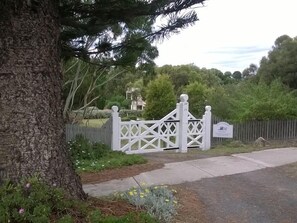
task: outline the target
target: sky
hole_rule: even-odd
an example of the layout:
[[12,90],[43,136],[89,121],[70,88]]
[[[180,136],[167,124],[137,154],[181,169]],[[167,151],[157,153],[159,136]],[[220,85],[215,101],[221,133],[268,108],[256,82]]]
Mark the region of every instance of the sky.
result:
[[159,52],[159,57],[154,61],[158,66],[162,66],[166,64],[177,65],[193,63],[199,67],[216,68],[223,72],[230,71],[242,71],[252,63],[258,65],[262,57],[267,55],[268,51],[271,50],[275,40],[280,36],[286,34],[292,37],[297,36],[297,1],[292,0],[209,0],[205,2],[205,7],[196,9],[199,20],[194,25],[183,30],[178,34],[172,36],[157,45]]

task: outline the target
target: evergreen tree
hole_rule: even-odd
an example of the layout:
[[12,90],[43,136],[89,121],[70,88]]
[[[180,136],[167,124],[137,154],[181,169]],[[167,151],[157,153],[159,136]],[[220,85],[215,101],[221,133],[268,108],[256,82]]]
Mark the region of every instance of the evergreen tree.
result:
[[[205,0],[135,0],[123,1],[117,0],[14,0],[1,0],[0,5],[0,105],[0,181],[7,179],[17,182],[22,178],[37,174],[50,185],[54,184],[65,189],[75,198],[85,198],[79,178],[75,172],[71,163],[66,149],[65,134],[62,110],[62,84],[63,78],[60,71],[61,52],[63,58],[79,57],[87,61],[96,59],[95,63],[103,67],[118,65],[140,65],[150,63],[157,54],[156,48],[152,46],[153,41],[167,37],[192,24],[198,19],[194,10],[185,10],[202,2]],[[162,16],[163,25],[157,25],[156,21]]]
[[174,88],[170,80],[169,76],[165,75],[160,75],[155,79],[150,82],[147,87],[146,100],[146,106],[144,112],[144,117],[147,119],[160,119],[166,115],[174,109],[176,102],[176,98],[174,92]]

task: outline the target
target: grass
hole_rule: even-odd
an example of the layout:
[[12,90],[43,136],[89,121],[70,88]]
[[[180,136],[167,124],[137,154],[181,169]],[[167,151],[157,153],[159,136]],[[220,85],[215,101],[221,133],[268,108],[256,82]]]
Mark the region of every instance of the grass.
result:
[[96,159],[90,159],[76,160],[75,163],[76,168],[78,172],[95,172],[102,171],[108,169],[112,169],[121,167],[125,166],[129,166],[137,164],[142,164],[147,163],[147,161],[143,156],[137,155],[128,155],[124,153],[118,152],[111,152],[107,154],[106,153],[103,157]]
[[277,148],[287,147],[296,146],[297,142],[294,140],[288,141],[290,140],[282,141],[278,141],[274,140],[276,141],[271,141],[265,146],[257,146],[253,144],[245,144],[239,141],[228,141],[209,150],[205,151],[197,150],[195,151],[191,150],[190,152],[198,153],[208,155],[221,156],[225,155],[229,155],[239,153],[248,153],[250,152],[263,150]]
[[[241,144],[233,143],[229,143],[227,144],[219,145],[209,150],[204,151],[200,150],[196,150],[195,152],[207,155],[222,156],[231,155],[237,153],[247,153],[249,152],[262,150],[268,148],[262,147],[257,147],[250,145]],[[191,151],[193,151],[192,149]]]
[[72,162],[74,163],[75,167],[78,172],[93,172],[116,168],[138,164],[143,164],[147,162],[147,159],[140,155],[128,155],[123,152],[117,151],[113,151],[106,145],[98,143],[92,143],[81,135],[77,135],[73,141],[68,141],[68,149],[71,155]]
[[107,118],[105,119],[84,119],[82,120],[82,124],[80,125],[87,127],[94,127],[98,128],[102,126],[104,124],[105,124],[108,119]]

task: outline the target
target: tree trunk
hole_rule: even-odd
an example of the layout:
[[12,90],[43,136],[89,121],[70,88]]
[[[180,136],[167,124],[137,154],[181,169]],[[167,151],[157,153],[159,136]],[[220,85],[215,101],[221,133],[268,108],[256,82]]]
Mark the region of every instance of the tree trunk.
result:
[[58,15],[58,1],[50,0],[37,1],[23,0],[14,1],[4,0],[0,5],[0,25],[1,29],[0,36],[0,180],[8,179],[17,182],[22,178],[36,175],[42,178],[47,184],[62,187],[73,197],[81,199],[85,198],[79,177],[75,172],[66,148],[65,133],[65,127],[62,114],[62,76],[60,68],[59,36],[60,30]]

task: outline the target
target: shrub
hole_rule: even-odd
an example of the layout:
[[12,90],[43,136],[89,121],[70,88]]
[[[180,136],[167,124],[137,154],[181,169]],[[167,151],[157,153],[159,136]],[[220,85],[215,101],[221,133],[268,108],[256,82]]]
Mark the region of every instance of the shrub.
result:
[[37,222],[35,223],[49,222],[53,215],[57,219],[61,218],[61,222],[67,222],[62,219],[70,219],[71,216],[67,216],[71,209],[78,208],[82,207],[78,202],[72,201],[66,197],[62,190],[54,186],[50,187],[42,182],[36,177],[21,181],[23,182],[19,184],[14,184],[7,182],[0,187],[0,222]]
[[120,196],[125,199],[130,203],[140,208],[145,208],[148,212],[150,214],[160,221],[169,222],[171,221],[173,217],[176,213],[176,208],[177,202],[174,195],[176,192],[175,190],[171,190],[166,186],[153,186],[149,187],[137,188],[133,188],[126,192],[121,194]]
[[176,102],[176,98],[174,92],[173,86],[168,76],[164,75],[159,76],[150,82],[147,87],[146,98],[146,106],[144,112],[144,117],[147,119],[159,119],[163,117],[173,110],[175,108]]
[[111,106],[117,106],[120,110],[121,108],[121,104],[119,102],[115,101],[109,101],[105,107],[105,108],[110,109],[113,107]]
[[74,140],[68,142],[68,149],[70,152],[71,157],[73,161],[80,160],[89,160],[98,159],[102,157],[111,152],[111,148],[108,146],[104,144],[100,143],[92,143],[82,135],[77,135]]
[[120,110],[119,114],[122,118],[132,116],[138,117],[138,118],[143,116],[143,111],[141,110]]
[[[78,111],[73,111],[73,116],[77,116],[80,117],[81,120],[83,116],[84,119],[103,119],[110,118],[112,113],[112,111],[110,110],[95,110],[83,113],[85,112],[82,110],[76,110]],[[122,117],[131,116],[142,117],[143,115],[143,111],[141,110],[128,110],[122,109],[119,111],[119,115]]]
[[100,211],[94,207],[88,201],[84,203],[81,201],[73,200],[66,196],[62,189],[60,189],[54,186],[48,186],[36,177],[27,179],[18,184],[14,184],[6,181],[0,188],[0,222],[6,223],[7,222],[30,223],[46,223],[50,222],[65,223],[81,222],[98,223],[155,223],[158,222],[145,212],[131,213],[120,217],[110,216],[106,217],[102,215]]

